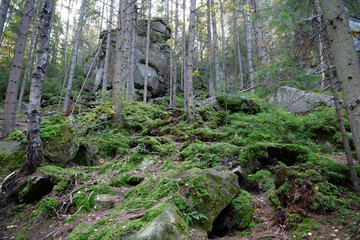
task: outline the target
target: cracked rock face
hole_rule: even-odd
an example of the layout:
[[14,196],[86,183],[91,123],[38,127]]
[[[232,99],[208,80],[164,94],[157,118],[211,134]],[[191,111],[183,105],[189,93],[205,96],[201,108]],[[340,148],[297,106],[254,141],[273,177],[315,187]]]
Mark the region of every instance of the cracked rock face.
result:
[[[162,19],[153,19],[151,22],[149,60],[148,83],[148,96],[151,98],[155,98],[164,96],[168,89],[169,84],[170,68],[169,55],[170,57],[170,47],[165,42],[170,38],[171,30]],[[145,69],[146,47],[146,39],[147,21],[143,20],[137,26],[135,41],[136,42],[135,53],[135,60],[134,81],[135,89],[143,90],[144,84]],[[88,60],[84,69],[84,74],[86,75],[91,67],[90,73],[89,75],[92,83],[91,90],[94,93],[101,88],[103,79],[107,37],[106,31],[104,31],[99,38],[103,40],[99,54],[94,53],[94,56]],[[109,79],[113,79],[113,73],[115,62],[116,31],[113,29],[111,41],[109,68]],[[111,82],[108,85],[108,89],[112,89]]]

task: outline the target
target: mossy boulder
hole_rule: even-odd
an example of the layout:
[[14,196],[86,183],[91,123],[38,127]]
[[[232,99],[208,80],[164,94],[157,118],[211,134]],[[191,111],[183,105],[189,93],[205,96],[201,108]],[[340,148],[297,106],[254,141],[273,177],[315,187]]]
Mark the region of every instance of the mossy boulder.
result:
[[194,208],[199,214],[203,214],[207,218],[202,218],[198,223],[199,226],[207,232],[211,232],[213,223],[220,213],[224,209],[228,206],[233,198],[236,197],[240,189],[237,176],[224,167],[217,167],[199,171],[195,169],[192,171],[193,175],[189,182],[189,190],[188,197]]
[[26,182],[21,187],[18,195],[18,199],[20,203],[30,203],[35,201],[41,199],[41,197],[46,195],[52,191],[53,187],[53,185],[51,181],[50,182],[50,177],[42,175],[36,175],[28,178]]
[[252,198],[251,194],[244,190],[240,190],[238,196],[232,200],[228,207],[226,207],[216,219],[213,224],[213,228],[211,234],[215,236],[223,236],[232,229],[244,230],[244,229],[248,228],[252,220],[253,207]]
[[0,176],[5,176],[18,169],[21,167],[25,154],[25,147],[22,143],[15,141],[0,141]]
[[125,239],[128,240],[160,240],[181,239],[187,239],[186,231],[187,227],[185,222],[181,213],[173,203],[168,203],[165,207],[162,213],[151,222],[135,234]]
[[74,120],[70,119],[65,121],[58,124],[53,124],[43,128],[41,136],[43,141],[43,152],[45,157],[48,161],[57,165],[63,167],[71,160],[75,157],[79,149],[79,141],[77,132],[77,128]]
[[249,114],[257,114],[261,112],[262,112],[262,106],[259,104],[252,98],[244,96],[237,96],[235,95],[231,96],[223,95],[219,95],[215,97],[222,108],[231,111],[231,113],[239,112],[243,112]]

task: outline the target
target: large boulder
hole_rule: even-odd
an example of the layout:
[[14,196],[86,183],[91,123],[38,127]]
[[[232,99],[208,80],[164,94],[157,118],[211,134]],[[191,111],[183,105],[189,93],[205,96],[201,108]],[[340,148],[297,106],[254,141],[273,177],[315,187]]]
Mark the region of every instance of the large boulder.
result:
[[48,126],[48,127],[43,129],[42,135],[43,143],[43,152],[46,159],[48,161],[62,167],[65,167],[67,163],[75,157],[79,149],[79,141],[77,131],[77,126],[75,120],[71,117],[63,123]]
[[[163,96],[166,94],[169,84],[169,61],[170,47],[165,43],[170,37],[171,30],[162,19],[153,19],[151,22],[150,38],[151,40],[149,52],[148,93],[149,91],[149,97],[154,98]],[[135,61],[134,84],[136,89],[143,90],[144,84],[146,49],[146,37],[147,21],[141,21],[137,26],[135,41]],[[84,71],[86,75],[88,72],[91,66],[90,75],[92,86],[92,91],[93,93],[100,89],[101,89],[104,72],[104,63],[106,52],[106,42],[108,41],[106,32],[103,32],[100,37],[102,40],[102,45],[99,54],[94,54],[94,56],[87,61]],[[112,31],[111,45],[110,50],[109,79],[113,79],[113,74],[115,59],[116,31]],[[108,84],[108,90],[112,87],[110,82]]]
[[311,110],[315,107],[321,105],[325,105],[329,106],[334,107],[333,98],[332,96],[323,94],[317,94],[287,86],[283,86],[278,89],[278,91],[270,98],[269,103],[276,106],[284,109],[292,113],[303,113],[307,112]]
[[187,239],[185,230],[187,227],[182,215],[174,204],[170,203],[165,207],[163,212],[150,223],[142,229],[135,234],[126,239],[128,240],[158,240],[183,239]]

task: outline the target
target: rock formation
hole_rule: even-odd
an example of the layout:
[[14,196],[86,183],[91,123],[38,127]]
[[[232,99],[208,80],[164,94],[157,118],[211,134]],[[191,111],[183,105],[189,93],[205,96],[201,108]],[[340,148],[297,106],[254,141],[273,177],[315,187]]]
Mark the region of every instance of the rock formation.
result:
[[[169,84],[169,61],[170,47],[165,42],[171,37],[171,30],[162,19],[152,19],[151,26],[149,61],[149,68],[148,85],[149,97],[154,98],[164,96],[167,91]],[[146,33],[147,21],[139,21],[137,27],[135,56],[135,66],[134,79],[135,89],[142,90],[144,85],[145,64],[146,42]],[[86,76],[91,66],[90,74],[91,88],[93,93],[100,89],[104,73],[104,67],[107,37],[106,30],[99,35],[102,40],[100,51],[98,54],[94,53],[93,57],[88,60],[85,66],[84,72]],[[116,31],[113,29],[111,41],[112,41],[110,52],[109,80],[112,79],[114,66],[116,35]],[[111,80],[108,82],[108,89],[111,89]]]

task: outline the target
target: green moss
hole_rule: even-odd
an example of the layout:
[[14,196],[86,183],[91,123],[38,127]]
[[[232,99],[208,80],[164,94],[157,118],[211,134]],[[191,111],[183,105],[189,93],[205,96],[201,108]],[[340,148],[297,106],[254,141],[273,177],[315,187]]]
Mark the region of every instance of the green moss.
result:
[[256,114],[261,112],[262,111],[262,107],[253,99],[248,97],[243,96],[231,95],[217,95],[216,98],[220,105],[225,109],[225,108],[231,111],[232,113],[237,112],[242,112],[250,114]]
[[34,214],[35,217],[37,217],[40,215],[44,215],[48,217],[54,217],[56,213],[55,214],[56,209],[59,205],[58,201],[54,198],[48,197],[49,198],[42,199],[37,205],[37,207],[33,214]]
[[239,194],[236,198],[232,200],[231,204],[231,208],[232,206],[234,212],[233,225],[234,228],[242,230],[245,229],[249,226],[252,221],[253,206],[251,194],[243,190],[240,190]]
[[255,188],[257,188],[264,192],[271,188],[273,184],[273,178],[271,174],[268,170],[261,170],[259,171],[258,171],[254,174],[250,174],[247,179],[250,185],[250,187]]

